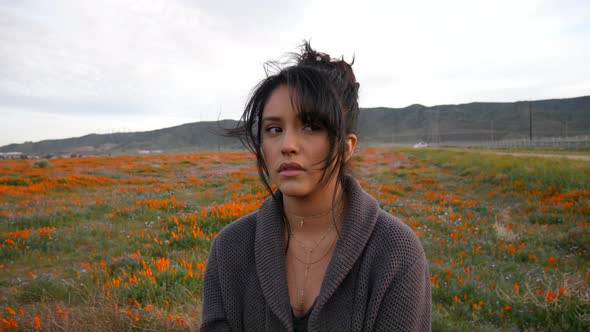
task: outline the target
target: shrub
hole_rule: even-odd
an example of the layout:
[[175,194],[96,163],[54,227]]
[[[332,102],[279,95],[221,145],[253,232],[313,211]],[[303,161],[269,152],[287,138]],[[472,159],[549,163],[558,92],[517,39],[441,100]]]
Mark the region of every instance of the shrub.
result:
[[39,159],[41,160],[37,160],[33,163],[33,167],[36,168],[47,168],[52,167],[51,163],[46,159]]

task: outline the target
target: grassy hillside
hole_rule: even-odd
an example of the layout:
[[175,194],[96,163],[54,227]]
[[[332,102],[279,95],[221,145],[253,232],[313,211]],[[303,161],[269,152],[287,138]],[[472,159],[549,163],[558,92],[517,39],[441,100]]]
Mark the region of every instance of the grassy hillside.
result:
[[560,137],[590,134],[590,97],[579,97],[579,98],[547,100],[527,102],[503,103],[474,103],[455,105],[444,105],[429,107],[414,105],[402,109],[386,108],[364,109],[360,116],[359,131],[363,137],[371,141],[401,143],[421,141],[436,142],[459,141],[480,141],[523,138],[529,138],[529,107],[532,112],[533,137]]
[[[558,137],[582,135],[590,135],[590,96],[576,98],[508,103],[475,103],[427,107],[422,105],[412,105],[405,108],[378,108],[362,109],[359,119],[358,134],[363,142],[385,143],[446,142],[484,141],[529,137],[529,108],[532,112],[533,137]],[[139,150],[190,151],[201,151],[222,150],[242,148],[238,140],[226,138],[219,135],[223,128],[234,128],[237,122],[229,119],[218,122],[201,122],[184,124],[179,126],[146,132],[107,134],[103,135],[93,134],[76,138],[43,141],[35,143],[15,144],[0,147],[0,152],[16,151],[31,154],[42,155],[52,153],[80,153],[85,155],[100,154],[134,154]]]

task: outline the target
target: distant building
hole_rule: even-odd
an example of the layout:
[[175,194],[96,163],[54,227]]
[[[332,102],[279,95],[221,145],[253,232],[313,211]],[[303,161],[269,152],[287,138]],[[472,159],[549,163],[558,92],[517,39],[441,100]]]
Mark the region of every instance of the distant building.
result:
[[164,152],[161,150],[138,150],[138,154],[144,155],[151,154],[158,154]]
[[21,152],[0,152],[0,159],[25,159],[28,157],[25,155]]

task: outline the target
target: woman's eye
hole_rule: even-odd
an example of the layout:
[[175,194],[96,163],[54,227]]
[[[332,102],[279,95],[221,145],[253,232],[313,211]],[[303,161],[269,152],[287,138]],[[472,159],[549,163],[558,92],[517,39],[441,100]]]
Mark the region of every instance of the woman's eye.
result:
[[303,130],[306,131],[312,132],[313,131],[317,131],[322,129],[322,126],[313,124],[307,124],[303,126]]
[[277,126],[270,126],[266,128],[266,132],[273,134],[275,134],[281,132],[281,128]]

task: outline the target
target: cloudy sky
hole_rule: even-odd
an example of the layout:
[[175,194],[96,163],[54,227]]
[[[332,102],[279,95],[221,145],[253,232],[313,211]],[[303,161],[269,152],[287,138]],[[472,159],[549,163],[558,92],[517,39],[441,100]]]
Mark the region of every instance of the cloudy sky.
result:
[[191,122],[231,118],[238,119],[251,88],[264,77],[263,64],[296,49],[303,39],[310,39],[314,48],[349,60],[356,56],[354,70],[361,85],[360,107],[455,104],[477,101],[507,101],[572,97],[590,95],[590,1],[557,0],[553,1],[527,0],[364,1],[252,0],[0,0],[0,145],[78,136],[87,134],[151,130]]

